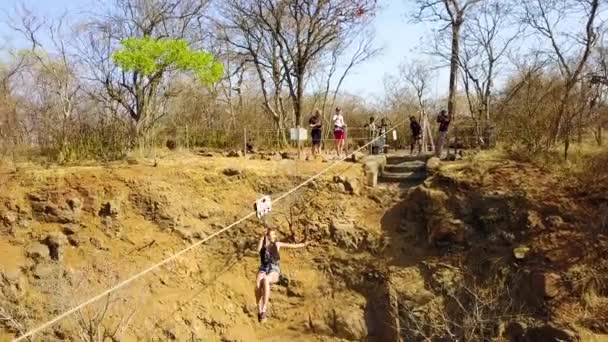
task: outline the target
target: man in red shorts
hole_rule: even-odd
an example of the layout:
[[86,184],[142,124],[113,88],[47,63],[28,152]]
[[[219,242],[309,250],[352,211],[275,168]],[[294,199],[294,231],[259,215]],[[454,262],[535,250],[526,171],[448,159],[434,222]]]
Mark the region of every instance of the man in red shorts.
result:
[[339,158],[344,150],[345,140],[345,134],[346,126],[342,112],[340,107],[337,107],[334,115],[332,119],[334,127],[334,136],[336,143],[336,151]]

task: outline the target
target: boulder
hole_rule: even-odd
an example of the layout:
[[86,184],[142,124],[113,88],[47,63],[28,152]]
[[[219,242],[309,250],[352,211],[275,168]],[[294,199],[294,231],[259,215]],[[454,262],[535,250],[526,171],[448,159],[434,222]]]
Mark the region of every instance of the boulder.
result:
[[347,310],[334,310],[334,328],[336,336],[352,341],[367,341],[368,333],[364,311],[360,308],[354,307]]
[[68,236],[76,234],[80,229],[80,226],[75,224],[69,224],[64,226],[63,226],[62,230],[64,235]]
[[50,257],[49,248],[46,246],[40,243],[34,243],[28,247],[26,251],[26,255],[31,258],[35,260],[42,260],[47,259]]
[[441,161],[440,159],[436,157],[431,157],[433,158],[428,159],[426,163],[426,170],[431,173],[434,173],[438,171],[441,165]]

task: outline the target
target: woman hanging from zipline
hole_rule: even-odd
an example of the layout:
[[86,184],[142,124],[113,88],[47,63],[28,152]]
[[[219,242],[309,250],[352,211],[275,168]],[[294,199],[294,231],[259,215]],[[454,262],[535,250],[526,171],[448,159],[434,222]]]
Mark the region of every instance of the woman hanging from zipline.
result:
[[267,310],[269,301],[271,284],[279,282],[280,272],[280,257],[279,250],[282,248],[301,248],[306,247],[309,243],[307,242],[294,244],[281,242],[276,239],[276,232],[273,228],[268,228],[265,234],[259,241],[258,250],[260,254],[261,264],[257,277],[255,291],[256,297],[256,301],[258,308],[258,321],[265,321],[267,317]]

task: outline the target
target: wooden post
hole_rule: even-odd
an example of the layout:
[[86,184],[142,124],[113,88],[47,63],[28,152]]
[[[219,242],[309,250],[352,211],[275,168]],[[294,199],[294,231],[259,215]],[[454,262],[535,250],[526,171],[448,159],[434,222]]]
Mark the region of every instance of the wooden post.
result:
[[247,129],[245,126],[243,130],[244,142],[244,151],[243,156],[246,157],[247,155]]

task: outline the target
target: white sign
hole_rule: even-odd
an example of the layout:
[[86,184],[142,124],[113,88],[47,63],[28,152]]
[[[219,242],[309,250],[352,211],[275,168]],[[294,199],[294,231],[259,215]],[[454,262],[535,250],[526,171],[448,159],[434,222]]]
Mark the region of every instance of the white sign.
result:
[[398,131],[394,130],[393,129],[392,134],[393,141],[396,141],[397,139],[397,132]]
[[256,201],[255,205],[256,215],[259,218],[263,218],[261,217],[265,216],[270,212],[272,208],[272,204],[270,196],[266,195]]
[[290,131],[290,140],[295,141],[303,141],[307,140],[308,134],[307,130],[304,128],[291,128]]

